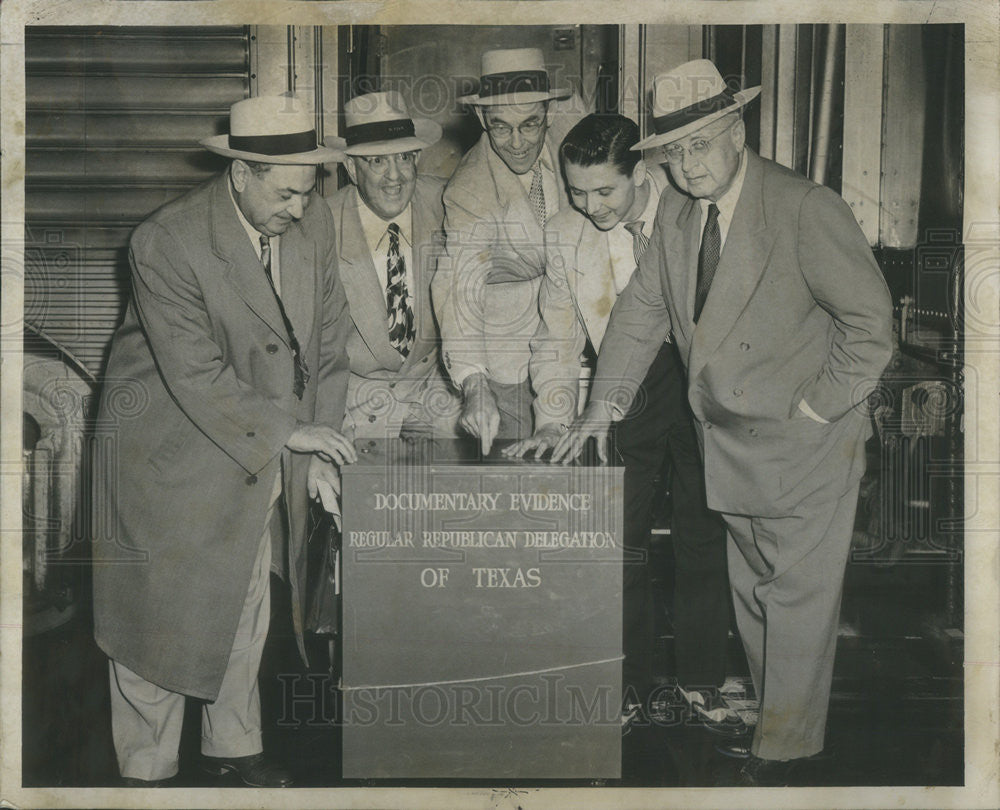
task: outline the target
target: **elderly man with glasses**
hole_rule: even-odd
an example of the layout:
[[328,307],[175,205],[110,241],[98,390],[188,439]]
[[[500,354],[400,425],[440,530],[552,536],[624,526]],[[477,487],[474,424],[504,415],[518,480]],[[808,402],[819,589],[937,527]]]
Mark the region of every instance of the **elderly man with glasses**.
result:
[[430,282],[443,239],[442,179],[417,174],[417,163],[422,149],[440,140],[441,126],[428,119],[410,117],[402,97],[394,91],[359,95],[345,104],[345,138],[332,139],[332,145],[344,152],[344,164],[351,182],[327,200],[333,214],[338,244],[340,276],[347,296],[352,323],[347,346],[351,364],[344,432],[357,438],[394,438],[398,436],[453,436],[460,403],[441,373],[437,349],[438,339],[430,301]]
[[528,381],[529,343],[539,322],[537,298],[544,269],[544,224],[549,217],[569,204],[556,161],[556,148],[567,131],[583,116],[573,103],[558,105],[555,100],[570,98],[569,90],[551,89],[540,49],[490,50],[483,55],[480,94],[459,99],[474,106],[485,132],[460,163],[444,192],[447,256],[440,261],[434,283],[434,301],[441,328],[445,366],[455,386],[462,390],[463,406],[459,426],[480,440],[482,452],[488,454],[494,439],[526,438],[531,435],[531,395]]
[[836,645],[840,600],[870,425],[866,402],[891,354],[891,301],[879,267],[848,205],[834,192],[753,153],[745,146],[746,130],[738,111],[759,94],[759,88],[732,93],[710,61],[697,59],[655,79],[653,133],[634,148],[662,147],[673,182],[685,195],[663,195],[648,249],[615,307],[601,349],[590,405],[554,451],[554,461],[573,457],[588,436],[604,437],[612,420],[620,418],[667,334],[672,333],[688,372],[688,395],[704,457],[708,507],[721,512],[728,528],[728,565],[737,621],[761,709],[752,739],[723,746],[725,753],[747,757],[739,776],[744,785],[787,785],[797,762],[822,751]]

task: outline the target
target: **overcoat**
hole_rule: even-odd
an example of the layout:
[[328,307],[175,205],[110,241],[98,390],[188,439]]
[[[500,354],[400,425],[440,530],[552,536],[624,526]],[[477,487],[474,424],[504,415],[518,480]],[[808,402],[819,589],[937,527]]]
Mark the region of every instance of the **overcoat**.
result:
[[[544,264],[544,236],[521,180],[493,150],[485,131],[476,144],[465,154],[444,190],[446,249],[433,282],[433,299],[441,330],[445,367],[454,378],[461,379],[468,373],[481,372],[500,383],[513,384],[528,379],[529,342],[539,323],[537,300]],[[558,148],[563,138],[582,116],[582,101],[574,96],[564,102],[551,102],[552,119],[544,142],[557,177],[560,210],[569,204],[559,168]]]
[[[712,285],[696,328],[694,320],[694,301],[701,233],[700,202],[685,195],[662,195],[650,244],[614,308],[601,350],[592,399],[630,398],[670,328],[688,371],[688,394],[704,453],[708,507],[721,512],[764,517],[783,516],[802,503],[836,500],[864,473],[864,442],[871,430],[865,402],[891,356],[891,302],[883,276],[849,206],[834,192],[747,150],[745,178]],[[808,418],[798,407],[802,399],[823,421]]]
[[363,205],[354,184],[346,186],[327,199],[332,212],[338,237],[339,271],[350,308],[352,323],[347,342],[351,372],[348,388],[345,429],[352,429],[358,438],[386,438],[398,435],[400,427],[413,410],[437,417],[440,423],[454,422],[458,413],[457,397],[443,379],[439,359],[439,336],[431,303],[430,284],[444,242],[442,194],[444,180],[419,174],[411,203],[411,239],[415,340],[405,359],[389,342],[385,299],[358,212],[358,204]]
[[281,297],[311,375],[300,401],[293,393],[293,364],[288,334],[262,266],[235,210],[225,173],[163,207],[135,230],[130,245],[132,296],[112,344],[98,415],[97,437],[103,450],[95,472],[94,601],[95,637],[103,652],[164,689],[210,700],[217,696],[245,598],[277,475],[282,475],[287,509],[276,510],[271,537],[288,536],[287,560],[296,630],[302,628],[308,500],[306,476],[310,455],[289,453],[284,447],[298,421],[342,425],[348,373],[346,345],[349,315],[338,273],[333,224],[328,207],[317,197],[279,239]]

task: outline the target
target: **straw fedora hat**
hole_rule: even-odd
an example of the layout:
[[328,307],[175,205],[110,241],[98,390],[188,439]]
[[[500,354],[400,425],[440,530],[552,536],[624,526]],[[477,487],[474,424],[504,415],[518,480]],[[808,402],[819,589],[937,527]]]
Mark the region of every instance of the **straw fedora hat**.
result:
[[633,145],[632,150],[642,150],[676,141],[717,119],[744,106],[760,94],[760,86],[734,92],[727,87],[715,65],[709,60],[702,59],[687,62],[668,72],[656,76],[653,83],[652,102],[652,125],[655,133]]
[[253,97],[234,103],[230,109],[230,134],[213,136],[199,141],[206,149],[226,157],[264,163],[294,165],[318,164],[340,160],[342,156],[336,151],[317,144],[314,118],[300,99],[290,95]]
[[570,97],[571,93],[569,89],[551,89],[542,51],[537,48],[521,48],[484,51],[481,61],[480,92],[476,95],[469,95],[457,99],[461,103],[483,106],[519,104],[527,104]]
[[393,154],[426,148],[437,142],[442,136],[442,127],[431,119],[411,118],[401,94],[396,91],[365,93],[350,99],[345,105],[345,138],[331,138],[331,145],[346,154],[363,156]]

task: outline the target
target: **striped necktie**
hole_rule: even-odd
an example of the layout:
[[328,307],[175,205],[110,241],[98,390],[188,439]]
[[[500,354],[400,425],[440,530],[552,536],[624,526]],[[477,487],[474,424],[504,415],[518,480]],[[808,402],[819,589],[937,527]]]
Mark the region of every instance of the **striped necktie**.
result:
[[529,199],[536,219],[539,225],[544,228],[546,220],[546,207],[542,179],[542,172],[540,162],[536,161],[532,170],[533,174],[532,181],[529,193]]
[[697,323],[707,298],[721,255],[721,235],[718,223],[719,210],[715,203],[709,205],[708,214],[703,233],[698,265],[694,315],[694,321]]
[[268,281],[275,298],[280,314],[288,336],[288,344],[292,353],[294,365],[294,373],[292,390],[296,397],[301,399],[304,392],[305,385],[309,378],[309,372],[301,353],[300,346],[294,334],[293,328],[274,283],[271,262],[271,248],[268,235],[260,235],[261,261]]
[[644,221],[640,220],[636,220],[625,224],[625,229],[633,235],[633,253],[637,266],[649,243],[649,239],[643,232]]
[[395,222],[388,225],[389,245],[387,260],[387,273],[386,298],[389,329],[389,340],[393,347],[404,357],[408,356],[415,336],[414,317],[410,295],[406,285],[404,260],[400,252],[400,228]]

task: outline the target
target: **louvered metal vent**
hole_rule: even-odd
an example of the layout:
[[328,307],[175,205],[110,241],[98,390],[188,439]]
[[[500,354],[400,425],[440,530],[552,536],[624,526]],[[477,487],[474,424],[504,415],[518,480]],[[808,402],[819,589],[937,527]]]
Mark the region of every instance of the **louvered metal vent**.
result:
[[110,338],[122,315],[128,279],[126,247],[131,230],[157,208],[202,181],[225,164],[197,145],[200,138],[226,131],[229,105],[249,95],[249,31],[244,27],[153,28],[149,27],[29,27],[26,31],[26,249],[25,316],[28,323],[42,329],[81,360],[93,374],[100,374]]

